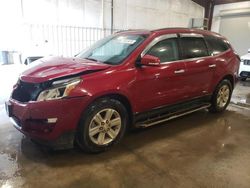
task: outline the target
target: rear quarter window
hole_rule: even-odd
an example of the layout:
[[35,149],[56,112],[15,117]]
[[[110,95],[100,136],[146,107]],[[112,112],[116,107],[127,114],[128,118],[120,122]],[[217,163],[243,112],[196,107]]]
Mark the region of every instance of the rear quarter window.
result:
[[220,38],[212,36],[205,36],[205,39],[207,43],[209,51],[209,55],[216,55],[223,52],[228,50],[230,47],[228,43],[224,40]]

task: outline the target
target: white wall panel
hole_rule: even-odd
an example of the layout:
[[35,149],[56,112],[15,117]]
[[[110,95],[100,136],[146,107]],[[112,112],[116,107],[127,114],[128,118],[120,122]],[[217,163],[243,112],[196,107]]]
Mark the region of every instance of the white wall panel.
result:
[[250,1],[246,1],[248,2],[242,2],[220,5],[214,6],[214,10],[212,26],[212,31],[218,32],[219,33],[226,37],[230,42],[236,51],[239,55],[243,55],[247,53],[247,51],[250,47],[250,14],[249,10],[250,8]]
[[250,1],[247,1],[245,2],[232,3],[228,4],[218,5],[214,7],[214,11],[213,15],[212,26],[211,30],[217,32],[219,32],[220,24],[221,19],[220,14],[221,11],[230,10],[243,9],[250,8]]
[[[12,9],[19,9],[8,18],[21,19],[24,23],[47,24],[76,25],[90,27],[102,27],[104,22],[104,27],[110,28],[110,20],[111,0],[104,0],[104,9],[102,12],[102,0],[21,0],[7,0],[12,3],[6,3],[6,1],[1,1],[0,4],[5,10],[10,10],[7,5],[11,4]],[[187,27],[190,19],[196,17],[201,18],[204,14],[204,8],[190,0],[114,0],[114,28],[122,29],[125,28],[145,28],[150,29],[162,27],[171,27],[178,26]],[[23,17],[19,15],[21,10],[23,10]],[[104,10],[104,16],[102,21],[102,13]],[[21,1],[23,6],[21,8]]]
[[[0,49],[16,50],[17,49],[23,48],[23,44],[27,44],[28,39],[32,37],[31,44],[41,41],[45,38],[51,38],[51,36],[43,36],[46,32],[40,29],[39,30],[40,34],[35,37],[29,31],[29,25],[51,26],[57,28],[57,25],[63,26],[109,28],[111,27],[111,0],[104,0],[104,6],[102,6],[102,0],[0,0],[0,21],[1,25],[0,34]],[[114,29],[153,29],[167,27],[188,27],[191,18],[202,18],[204,14],[204,8],[190,0],[114,0],[114,20],[113,18]],[[67,38],[67,31],[63,32],[64,31],[55,29],[56,36],[60,36],[61,41],[63,37]],[[61,36],[60,32],[66,36]]]
[[190,0],[130,0],[114,0],[114,24],[115,28],[124,28],[125,25],[128,28],[133,28],[137,29],[141,28],[152,29],[164,27],[188,27],[189,22],[191,18],[202,18],[204,15],[204,8]]

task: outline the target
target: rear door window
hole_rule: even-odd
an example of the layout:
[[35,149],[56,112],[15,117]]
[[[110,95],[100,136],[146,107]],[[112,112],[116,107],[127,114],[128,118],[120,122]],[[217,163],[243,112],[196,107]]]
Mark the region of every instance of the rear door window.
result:
[[225,51],[229,49],[229,44],[225,41],[222,39],[212,36],[205,36],[205,39],[208,45],[209,53],[209,55],[216,55]]
[[192,35],[188,36],[183,36],[180,38],[181,42],[182,49],[183,53],[183,57],[184,59],[195,58],[208,56],[208,52],[206,44],[203,37],[192,37]]

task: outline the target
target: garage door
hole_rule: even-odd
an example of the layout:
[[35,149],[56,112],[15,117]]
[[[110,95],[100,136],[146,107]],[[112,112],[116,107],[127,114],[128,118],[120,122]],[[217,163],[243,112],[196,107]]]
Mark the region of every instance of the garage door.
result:
[[250,47],[250,14],[246,15],[234,16],[229,16],[221,17],[220,32],[223,36],[227,37],[229,41],[230,41],[234,48],[238,53],[239,55],[243,55],[247,53],[247,51]]

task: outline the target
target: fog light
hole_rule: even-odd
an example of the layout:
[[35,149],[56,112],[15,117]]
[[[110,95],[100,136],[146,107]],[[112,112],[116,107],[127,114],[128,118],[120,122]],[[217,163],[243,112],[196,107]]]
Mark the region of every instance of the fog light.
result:
[[56,123],[57,122],[57,118],[48,118],[47,121],[47,123]]

